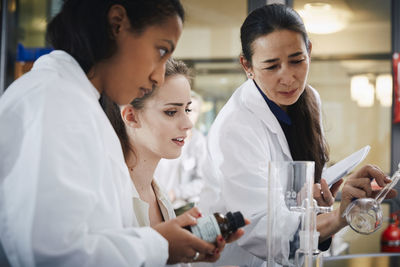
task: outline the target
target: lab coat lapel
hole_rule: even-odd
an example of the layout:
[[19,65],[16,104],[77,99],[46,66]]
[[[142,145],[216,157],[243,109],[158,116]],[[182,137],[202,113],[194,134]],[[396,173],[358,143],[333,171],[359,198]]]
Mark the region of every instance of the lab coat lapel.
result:
[[241,97],[244,104],[248,109],[258,117],[273,134],[277,135],[278,140],[281,148],[284,154],[290,159],[292,158],[286,138],[282,129],[278,121],[275,116],[272,112],[253,82],[252,79],[247,80],[241,93]]

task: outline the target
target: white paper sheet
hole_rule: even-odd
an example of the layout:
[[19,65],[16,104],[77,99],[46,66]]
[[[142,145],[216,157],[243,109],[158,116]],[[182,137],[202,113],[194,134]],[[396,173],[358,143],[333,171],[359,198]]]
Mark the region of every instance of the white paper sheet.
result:
[[345,158],[332,166],[326,169],[322,172],[322,178],[326,179],[327,182],[329,186],[335,183],[350,172],[360,163],[364,160],[368,153],[370,149],[370,145],[368,145],[364,147]]

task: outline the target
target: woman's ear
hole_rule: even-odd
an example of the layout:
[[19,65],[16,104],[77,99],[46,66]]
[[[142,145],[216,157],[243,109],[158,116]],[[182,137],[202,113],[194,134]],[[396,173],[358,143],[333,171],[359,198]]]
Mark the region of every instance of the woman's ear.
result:
[[138,115],[138,112],[134,109],[132,105],[128,104],[129,105],[125,105],[121,106],[121,116],[124,123],[126,125],[133,128],[140,128],[140,123]]
[[253,79],[254,78],[254,74],[251,66],[251,63],[245,59],[243,55],[240,55],[240,63],[242,66],[242,67],[246,73],[246,75],[249,79]]
[[111,28],[112,35],[115,39],[121,31],[126,28],[130,28],[130,25],[125,8],[121,5],[116,4],[116,5],[111,6],[108,12],[108,21]]

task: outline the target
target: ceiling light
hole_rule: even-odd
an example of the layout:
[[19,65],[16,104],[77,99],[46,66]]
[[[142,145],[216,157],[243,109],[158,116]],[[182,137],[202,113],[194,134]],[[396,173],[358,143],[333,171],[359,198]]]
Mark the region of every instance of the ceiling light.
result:
[[300,15],[303,18],[307,31],[311,33],[320,34],[328,34],[336,32],[342,30],[347,26],[349,17],[349,12],[342,9],[334,8],[328,3],[320,2],[316,2],[312,3],[308,3],[304,5],[304,9],[298,11]]
[[388,74],[381,74],[383,75],[379,75],[376,79],[376,96],[377,98],[380,102],[382,106],[386,107],[390,107],[392,104],[392,75]]
[[365,87],[363,89],[360,93],[359,97],[357,100],[357,102],[358,106],[363,107],[372,107],[374,104],[374,85],[370,83],[367,83],[369,84]]
[[351,98],[353,101],[357,101],[362,93],[363,90],[368,86],[369,82],[369,80],[367,76],[363,75],[356,75],[351,78]]
[[351,88],[350,86],[351,94],[351,99],[357,102],[358,106],[363,107],[370,107],[374,105],[374,85],[369,82],[369,80],[368,76],[364,75],[356,75],[351,78]]

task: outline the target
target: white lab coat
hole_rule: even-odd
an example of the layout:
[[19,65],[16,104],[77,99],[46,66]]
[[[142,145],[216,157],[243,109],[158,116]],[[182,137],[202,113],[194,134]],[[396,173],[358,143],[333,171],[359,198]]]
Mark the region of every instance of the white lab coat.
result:
[[[291,161],[292,159],[287,141],[279,122],[271,111],[252,80],[247,80],[234,93],[219,113],[210,130],[207,141],[208,161],[205,178],[205,183],[200,200],[200,207],[205,213],[235,211],[240,210],[252,223],[245,228],[245,235],[235,243],[227,245],[220,259],[215,265],[227,264],[245,266],[264,266],[266,257],[266,238],[274,238],[275,250],[275,257],[287,258],[289,251],[288,242],[296,231],[298,226],[298,216],[294,217],[286,211],[283,197],[276,200],[276,211],[271,211],[277,220],[281,222],[275,236],[266,237],[267,221],[267,193],[268,161]],[[315,94],[319,100],[318,93],[314,90]]]
[[9,261],[14,266],[164,266],[168,257],[168,243],[163,237],[150,227],[140,227],[134,213],[132,198],[139,196],[132,184],[119,141],[111,125],[98,102],[99,93],[92,85],[76,61],[64,51],[55,51],[36,60],[32,70],[12,84],[0,99],[0,238]]

